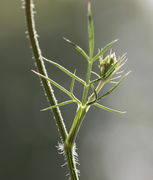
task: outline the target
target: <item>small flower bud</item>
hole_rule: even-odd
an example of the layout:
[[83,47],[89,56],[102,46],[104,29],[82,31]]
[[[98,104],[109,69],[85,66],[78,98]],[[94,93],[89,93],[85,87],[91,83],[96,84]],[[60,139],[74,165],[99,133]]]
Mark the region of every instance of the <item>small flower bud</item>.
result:
[[[116,57],[115,52],[113,53],[109,53],[111,54],[107,56],[103,59],[104,58],[100,58],[100,66],[99,64],[100,72],[100,76],[102,76],[105,80],[107,72],[111,69],[109,68],[113,68],[111,67],[117,62],[117,58]],[[111,71],[111,72],[107,78],[110,77],[110,76],[113,72],[115,69]]]

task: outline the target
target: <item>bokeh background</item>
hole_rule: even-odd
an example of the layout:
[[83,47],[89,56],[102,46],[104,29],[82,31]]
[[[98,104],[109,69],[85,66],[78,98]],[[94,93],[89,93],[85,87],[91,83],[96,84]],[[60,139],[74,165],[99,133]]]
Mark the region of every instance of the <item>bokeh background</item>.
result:
[[[124,68],[125,71],[132,70],[132,72],[119,88],[119,89],[103,101],[103,105],[129,111],[125,115],[110,113],[93,107],[89,112],[84,122],[77,140],[78,151],[80,160],[81,180],[153,180],[153,93],[153,0],[92,0],[92,6],[95,23],[96,45],[96,49],[117,38],[121,39],[113,47],[117,54],[120,55],[126,52],[129,60]],[[67,171],[66,167],[60,167],[63,163],[63,157],[58,154],[56,146],[59,139],[55,124],[50,112],[40,112],[40,110],[48,105],[45,98],[37,76],[30,71],[35,68],[26,34],[24,11],[21,7],[21,0],[10,1],[0,0],[0,99],[0,180],[66,180]],[[40,44],[42,49],[43,55],[60,63],[72,71],[76,68],[79,76],[84,78],[86,65],[86,61],[65,42],[61,38],[65,36],[77,43],[87,51],[87,29],[86,14],[87,0],[35,0],[37,14],[35,15]],[[68,77],[51,65],[46,64],[50,75],[55,80],[59,82],[68,89],[71,80]],[[68,106],[61,108],[67,126],[70,127],[77,106]],[[55,92],[59,102],[68,98],[55,88]],[[75,93],[79,98],[83,88],[76,83]]]

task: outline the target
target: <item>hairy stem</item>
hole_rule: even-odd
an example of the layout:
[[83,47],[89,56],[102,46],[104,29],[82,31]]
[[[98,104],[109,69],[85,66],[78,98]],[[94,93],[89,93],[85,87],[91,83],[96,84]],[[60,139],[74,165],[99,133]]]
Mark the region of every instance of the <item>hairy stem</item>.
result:
[[[32,49],[36,64],[37,69],[39,73],[47,77],[48,77],[43,60],[42,55],[37,37],[35,26],[34,16],[33,7],[33,1],[31,0],[25,0],[25,9],[27,25],[29,37]],[[58,107],[52,110],[59,132],[62,141],[64,142],[67,136],[67,132],[62,116],[60,111]],[[52,88],[49,82],[45,79],[40,77],[44,90],[50,105],[53,106],[57,104],[57,100],[56,99]]]
[[87,107],[85,106],[80,105],[80,106],[77,111],[75,116],[74,121],[71,128],[68,136],[65,142],[65,154],[67,159],[69,171],[70,171],[70,175],[72,180],[76,180],[80,179],[78,177],[78,173],[76,168],[75,153],[75,141],[80,128],[86,113]]
[[[47,77],[48,77],[43,60],[36,33],[34,18],[33,13],[33,1],[31,0],[25,0],[26,19],[27,23],[28,32],[31,45],[37,68],[38,72],[43,75]],[[74,152],[73,150],[74,146],[65,146],[64,150],[68,165],[69,173],[70,171],[70,176],[72,180],[79,180],[77,172],[75,159],[74,156]],[[60,111],[58,107],[52,110],[59,132],[62,141],[65,144],[68,134]],[[51,86],[49,82],[45,79],[40,77],[40,79],[43,85],[44,90],[50,105],[52,106],[56,106],[57,105],[57,101],[54,94]]]
[[65,154],[67,161],[68,168],[69,170],[69,174],[71,178],[71,180],[79,180],[78,174],[76,166],[76,162],[74,154],[75,153],[75,149],[74,145],[71,145],[65,142],[64,148]]

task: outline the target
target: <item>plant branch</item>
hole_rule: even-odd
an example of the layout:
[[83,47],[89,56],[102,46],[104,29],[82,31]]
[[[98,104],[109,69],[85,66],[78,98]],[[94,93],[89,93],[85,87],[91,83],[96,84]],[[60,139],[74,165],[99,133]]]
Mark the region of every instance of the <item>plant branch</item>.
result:
[[[86,82],[80,78],[75,73],[72,73],[61,65],[47,59],[43,57],[40,49],[35,26],[33,7],[33,0],[24,0],[25,2],[26,18],[29,37],[31,45],[37,68],[37,72],[33,71],[39,76],[43,86],[46,95],[50,105],[51,106],[42,110],[52,109],[62,142],[62,149],[64,154],[66,158],[67,164],[69,170],[70,178],[72,180],[79,180],[78,169],[77,171],[76,164],[77,164],[75,148],[75,142],[81,126],[88,110],[93,105],[99,108],[112,112],[125,113],[117,110],[112,109],[97,103],[102,99],[112,93],[120,84],[123,80],[129,73],[126,74],[120,78],[119,82],[107,92],[99,98],[98,96],[99,92],[100,92],[104,85],[114,79],[119,78],[116,76],[115,78],[114,76],[120,68],[126,63],[125,56],[126,55],[122,56],[116,63],[116,58],[115,54],[111,54],[104,59],[101,57],[116,41],[116,40],[108,44],[102,49],[94,56],[94,26],[92,18],[91,7],[90,1],[88,4],[88,34],[89,54],[87,55],[85,51],[77,45],[69,40],[65,38],[64,39],[75,48],[78,52],[84,56],[88,63],[86,75]],[[72,78],[72,79],[69,91],[59,84],[53,80],[48,77],[46,69],[45,70],[44,60],[45,60],[54,65]],[[67,132],[59,107],[69,104],[74,102],[78,104],[78,108],[77,110],[69,132]],[[53,91],[51,84],[52,84],[69,96],[72,99],[58,104]],[[73,92],[75,80],[79,82],[84,85],[84,88],[81,102],[74,96]],[[93,72],[92,69],[93,63],[98,59],[100,59],[100,74]],[[96,75],[99,78],[91,82],[91,77],[92,73]],[[94,92],[89,96],[88,96],[90,86]],[[96,88],[94,83],[98,83]]]
[[[31,0],[25,0],[25,7],[26,19],[28,31],[30,41],[32,49],[36,64],[37,69],[39,73],[47,77],[48,77],[43,60],[41,51],[40,49],[36,31],[34,18],[33,5],[33,1]],[[65,140],[67,136],[67,131],[60,111],[58,107],[57,107],[52,110],[59,132],[62,141],[66,141]],[[45,93],[50,105],[53,106],[57,104],[57,101],[52,88],[49,82],[45,79],[41,77],[40,77]]]

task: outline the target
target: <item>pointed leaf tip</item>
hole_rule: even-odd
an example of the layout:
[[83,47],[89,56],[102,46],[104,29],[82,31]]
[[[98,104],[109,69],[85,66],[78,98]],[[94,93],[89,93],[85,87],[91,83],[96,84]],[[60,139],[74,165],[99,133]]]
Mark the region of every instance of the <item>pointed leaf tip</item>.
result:
[[32,72],[36,74],[38,73],[34,70],[32,69],[31,69]]
[[[72,78],[71,84],[70,87],[70,91],[73,95],[73,91],[75,82],[75,78]],[[74,71],[74,76],[76,73],[76,68]]]
[[91,1],[88,1],[88,14],[91,14]]
[[119,40],[119,39],[115,39],[114,42],[120,41]]
[[74,47],[77,48],[77,45],[68,39],[64,37],[63,38],[63,39]]

